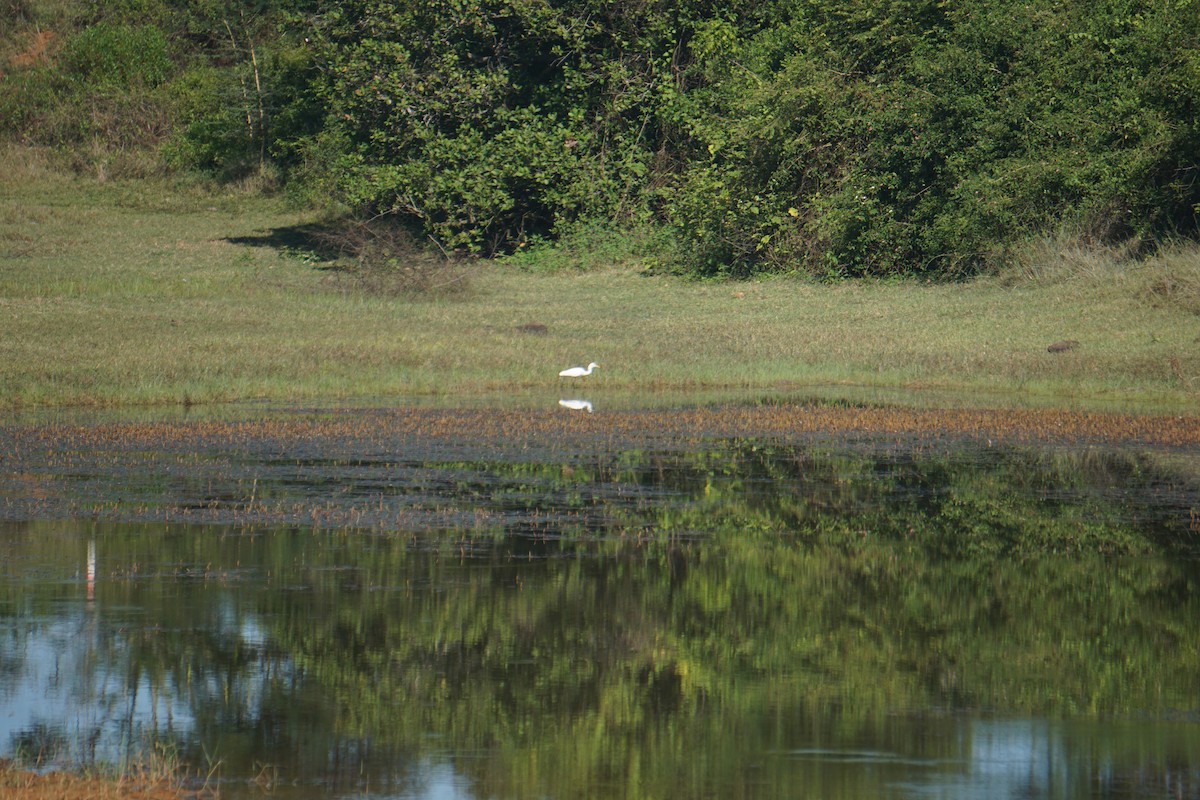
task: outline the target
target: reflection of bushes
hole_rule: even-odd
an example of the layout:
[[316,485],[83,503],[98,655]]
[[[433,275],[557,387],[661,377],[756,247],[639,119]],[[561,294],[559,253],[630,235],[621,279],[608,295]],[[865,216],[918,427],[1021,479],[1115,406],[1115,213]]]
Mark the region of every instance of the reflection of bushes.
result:
[[[579,558],[460,560],[457,547],[413,549],[408,537],[362,536],[350,532],[256,531],[254,536],[226,535],[214,527],[97,526],[106,565],[143,563],[149,538],[162,565],[205,563],[205,576],[181,580],[169,570],[103,580],[98,587],[98,605],[140,607],[158,626],[153,632],[112,626],[90,664],[101,674],[126,675],[179,691],[191,702],[201,742],[219,732],[225,761],[236,774],[266,751],[324,769],[332,742],[361,742],[423,754],[429,748],[486,749],[502,757],[472,761],[473,775],[496,782],[528,769],[522,788],[552,784],[555,797],[600,775],[626,775],[634,751],[642,758],[638,781],[672,783],[693,752],[722,753],[729,761],[696,767],[721,777],[743,768],[783,725],[822,725],[829,740],[886,737],[890,715],[923,709],[984,709],[1001,714],[1156,715],[1193,707],[1198,675],[1193,635],[1200,612],[1188,565],[1166,558],[1113,559],[1092,553],[1012,558],[966,548],[937,559],[914,537],[886,537],[847,527],[841,540],[827,543],[764,525],[758,512],[709,518],[705,537],[663,542],[609,534],[601,554],[580,543]],[[77,543],[78,527],[35,522],[11,538],[48,563]],[[38,610],[61,603],[65,583],[0,586],[0,602],[29,604]],[[262,627],[263,641],[242,639],[247,623]],[[1027,479],[1047,479],[1057,465]]]
[[[1180,522],[1169,507],[1155,507],[1161,482],[1189,485],[1187,475],[1162,474],[1136,454],[1090,451],[1049,455],[1036,451],[987,452],[923,458],[898,453],[828,454],[746,441],[722,450],[669,457],[647,455],[643,466],[628,465],[624,477],[684,496],[684,501],[651,506],[643,512],[617,511],[623,524],[649,531],[662,540],[722,530],[769,535],[788,535],[813,543],[854,549],[863,539],[893,541],[940,558],[961,558],[984,554],[1033,556],[1080,551],[1130,555],[1182,544]],[[1145,503],[1137,527],[1128,522],[1126,502]]]
[[[601,722],[609,732],[643,736],[663,713],[690,720],[716,708],[733,715],[752,715],[765,706],[837,708],[854,725],[898,708],[981,706],[1014,713],[1153,713],[1190,702],[1146,683],[1148,675],[1165,675],[1167,687],[1194,686],[1196,665],[1186,645],[1198,614],[1186,566],[1154,554],[1195,540],[1177,511],[1197,498],[1195,478],[1172,462],[1118,452],[967,451],[930,458],[886,450],[820,452],[746,440],[692,452],[626,451],[578,458],[569,474],[560,463],[457,462],[440,466],[460,478],[475,469],[489,494],[467,493],[467,504],[501,503],[512,514],[548,495],[587,514],[588,523],[566,532],[552,521],[530,534],[553,539],[533,560],[491,528],[484,534],[500,556],[484,568],[476,561],[458,562],[472,533],[458,529],[430,552],[410,551],[408,537],[360,538],[342,532],[215,538],[203,527],[161,540],[161,558],[182,563],[202,550],[214,576],[239,563],[307,590],[257,595],[255,612],[272,626],[270,639],[324,695],[352,698],[336,720],[340,733],[405,744],[409,730],[435,730],[462,743],[552,747],[553,732]],[[111,559],[139,553],[146,533],[115,528],[104,536]],[[177,603],[153,610],[167,627],[187,630]],[[60,551],[63,543],[36,529],[29,540]],[[168,648],[144,653],[147,659],[174,659]],[[379,587],[415,587],[418,591],[380,591]],[[231,658],[218,648],[202,658]]]
[[21,763],[36,765],[44,765],[54,763],[72,752],[71,742],[65,730],[40,723],[28,729],[16,733],[9,744],[17,761]]

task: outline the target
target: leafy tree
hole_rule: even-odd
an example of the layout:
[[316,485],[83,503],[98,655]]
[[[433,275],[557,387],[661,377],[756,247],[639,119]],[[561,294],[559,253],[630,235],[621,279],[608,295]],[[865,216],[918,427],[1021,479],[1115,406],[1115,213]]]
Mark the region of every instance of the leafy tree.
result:
[[657,158],[672,159],[671,124],[662,111],[689,81],[685,42],[708,9],[702,4],[564,2],[425,0],[400,9],[379,0],[359,0],[317,17],[313,36],[319,41],[325,82],[321,95],[329,113],[324,131],[310,143],[314,153],[333,154],[325,174],[330,186],[352,205],[411,218],[443,245],[488,253],[503,252],[533,238],[554,235],[565,223],[595,217],[628,221],[647,213]]
[[685,267],[708,272],[801,268],[821,274],[929,274],[951,276],[978,269],[1013,239],[1073,222],[1102,239],[1195,230],[1199,194],[1195,177],[1196,105],[1200,90],[1194,74],[1200,15],[1185,12],[1189,3],[1054,4],[998,2],[959,8],[918,0],[897,0],[886,4],[811,3],[796,7],[786,26],[753,33],[739,48],[722,51],[708,69],[719,77],[687,100],[697,104],[693,134],[711,153],[696,147],[669,206],[674,222],[686,236]]
[[[810,0],[794,2],[612,0],[351,0],[331,5],[302,0],[121,0],[73,11],[57,62],[0,77],[0,129],[12,137],[88,152],[164,148],[167,163],[235,179],[255,171],[279,176],[300,196],[333,201],[368,216],[392,215],[444,249],[495,255],[581,228],[660,223],[678,240],[669,266],[697,276],[798,270],[817,276],[963,276],[1003,260],[1015,242],[1067,227],[1096,242],[1196,234],[1200,210],[1200,17],[1193,0],[1039,0],[957,5],[931,0]],[[14,17],[31,26],[32,5],[17,3]]]
[[286,171],[297,168],[301,162],[294,146],[298,139],[319,129],[323,113],[311,89],[314,78],[311,47],[286,31],[285,20],[295,18],[305,10],[305,2],[271,2],[267,0],[211,0],[189,4],[184,35],[191,41],[190,59],[171,87],[177,122],[176,134],[166,151],[167,160],[176,166],[209,171],[230,179],[272,167]]

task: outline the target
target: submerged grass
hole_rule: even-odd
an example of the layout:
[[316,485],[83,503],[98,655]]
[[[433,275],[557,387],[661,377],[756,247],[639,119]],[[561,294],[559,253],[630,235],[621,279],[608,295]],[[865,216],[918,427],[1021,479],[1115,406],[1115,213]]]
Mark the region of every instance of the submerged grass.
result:
[[[590,391],[644,391],[732,387],[775,390],[834,385],[998,393],[1009,400],[1073,404],[1110,401],[1193,407],[1200,395],[1200,250],[1177,246],[1145,261],[1112,258],[1079,270],[1077,258],[1047,251],[1034,270],[948,286],[911,282],[822,285],[786,278],[747,283],[696,283],[647,273],[634,261],[585,270],[536,269],[537,253],[516,264],[478,263],[465,290],[450,296],[380,296],[347,288],[323,262],[296,248],[294,231],[315,218],[258,194],[187,187],[168,182],[108,183],[62,175],[27,150],[0,153],[0,231],[0,408],[212,402],[254,398],[297,400],[421,394],[472,394],[560,388],[559,368],[595,360],[602,366],[584,385]],[[1063,339],[1079,345],[1051,354],[1046,347]]]

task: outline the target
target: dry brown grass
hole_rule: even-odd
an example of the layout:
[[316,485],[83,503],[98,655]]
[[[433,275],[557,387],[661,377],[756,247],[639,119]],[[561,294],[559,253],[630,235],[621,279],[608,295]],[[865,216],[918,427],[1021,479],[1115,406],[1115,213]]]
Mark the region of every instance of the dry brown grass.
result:
[[332,258],[332,284],[342,289],[375,296],[394,297],[410,296],[449,297],[462,295],[469,287],[469,267],[426,247],[419,247],[405,228],[390,218],[364,220],[345,219],[312,228],[311,241]]
[[1145,262],[1143,267],[1144,275],[1141,296],[1153,306],[1161,308],[1175,308],[1200,316],[1200,253],[1194,245],[1177,244],[1167,247]]
[[49,55],[56,42],[57,36],[52,30],[35,31],[28,37],[26,49],[8,58],[7,63],[10,68],[23,68],[33,66],[48,61]]
[[194,800],[202,796],[202,792],[183,789],[172,775],[156,771],[138,771],[128,776],[114,777],[58,771],[46,773],[39,773],[18,768],[10,763],[0,763],[0,796],[7,800]]

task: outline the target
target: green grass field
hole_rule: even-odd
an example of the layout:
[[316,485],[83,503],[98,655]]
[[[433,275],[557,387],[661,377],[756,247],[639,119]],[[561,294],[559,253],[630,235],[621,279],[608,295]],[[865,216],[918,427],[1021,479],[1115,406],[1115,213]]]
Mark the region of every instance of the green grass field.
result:
[[[1053,244],[1032,248],[1023,272],[946,286],[909,282],[820,285],[788,277],[747,283],[697,283],[649,273],[634,258],[585,269],[537,269],[539,263],[563,263],[562,254],[525,255],[519,264],[473,263],[464,292],[440,296],[383,296],[366,292],[313,258],[272,246],[272,233],[314,220],[312,216],[250,191],[209,192],[164,181],[123,183],[68,176],[49,168],[36,153],[13,150],[1,154],[0,187],[0,409],[55,406],[205,403],[251,399],[312,402],[415,395],[507,394],[559,390],[558,369],[595,360],[602,365],[585,385],[592,391],[640,393],[724,389],[754,392],[892,389],[986,397],[995,404],[1124,405],[1190,410],[1200,404],[1200,250],[1180,247],[1140,262]],[[1046,346],[1069,338],[1079,346],[1055,355]],[[523,332],[521,325],[545,325],[545,333]]]

